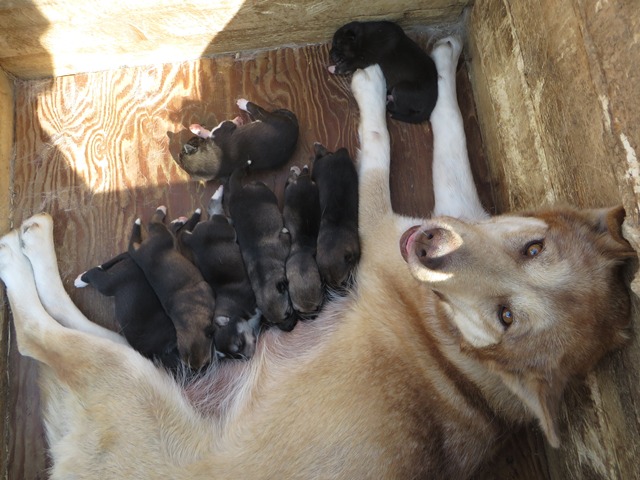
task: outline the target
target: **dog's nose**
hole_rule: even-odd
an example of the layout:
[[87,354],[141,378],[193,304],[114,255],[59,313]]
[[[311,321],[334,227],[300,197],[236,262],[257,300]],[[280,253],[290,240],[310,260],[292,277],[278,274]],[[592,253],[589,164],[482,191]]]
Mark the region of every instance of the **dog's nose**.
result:
[[437,270],[442,268],[449,254],[460,246],[459,238],[453,231],[440,227],[422,230],[415,238],[413,249],[416,256],[422,265],[432,270]]

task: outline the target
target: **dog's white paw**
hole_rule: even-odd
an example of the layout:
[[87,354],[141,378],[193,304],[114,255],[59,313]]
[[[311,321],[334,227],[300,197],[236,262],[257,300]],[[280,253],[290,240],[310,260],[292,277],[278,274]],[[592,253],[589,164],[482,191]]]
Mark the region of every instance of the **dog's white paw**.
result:
[[372,106],[386,108],[386,81],[379,65],[373,65],[363,69],[357,70],[353,75],[351,83],[352,92],[361,110],[366,106]]
[[19,232],[16,228],[0,238],[0,277],[8,286],[11,279],[16,280],[30,274],[30,266],[28,261],[21,251],[22,242],[21,241]]
[[239,110],[246,111],[247,111],[247,105],[249,102],[247,99],[241,98],[236,101],[237,106],[241,109]]
[[436,65],[437,71],[441,75],[447,70],[453,69],[455,71],[462,48],[462,42],[460,38],[456,36],[451,36],[440,39],[436,42],[432,50],[431,55]]
[[49,214],[44,212],[33,216],[23,222],[20,228],[20,237],[22,245],[22,251],[28,256],[43,248],[43,244],[48,243],[52,243],[53,233],[53,219]]

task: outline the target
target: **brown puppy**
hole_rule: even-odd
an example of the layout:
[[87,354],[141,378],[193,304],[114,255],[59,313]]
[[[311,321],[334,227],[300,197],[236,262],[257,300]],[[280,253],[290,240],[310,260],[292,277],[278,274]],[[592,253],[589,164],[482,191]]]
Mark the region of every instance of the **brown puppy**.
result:
[[358,176],[353,163],[346,149],[342,148],[332,154],[322,144],[316,143],[312,177],[318,186],[321,212],[321,220],[317,243],[317,263],[322,279],[329,287],[338,288],[345,286],[360,257],[360,244],[358,232]]
[[241,99],[236,102],[240,109],[247,112],[254,121],[245,124],[240,116],[230,121],[224,121],[210,132],[199,124],[190,125],[191,131],[196,135],[185,144],[179,155],[178,164],[195,179],[204,180],[228,177],[235,169],[249,165],[255,170],[274,169],[286,163],[294,152],[297,143],[299,126],[295,114],[287,109],[277,109],[270,112],[245,99]]
[[141,223],[139,219],[135,222],[128,251],[135,262],[141,268],[159,299],[165,311],[174,323],[177,335],[178,348],[182,361],[194,369],[199,369],[211,360],[214,309],[215,305],[214,296],[210,286],[206,282],[197,268],[174,248],[174,237],[163,222],[166,215],[166,207],[160,206],[154,213],[148,228],[150,233],[147,239],[142,240]]

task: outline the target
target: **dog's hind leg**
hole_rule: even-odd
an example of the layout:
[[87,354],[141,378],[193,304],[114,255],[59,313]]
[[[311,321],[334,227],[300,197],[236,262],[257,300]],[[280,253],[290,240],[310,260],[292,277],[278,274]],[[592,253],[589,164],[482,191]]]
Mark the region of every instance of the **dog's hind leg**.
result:
[[392,213],[389,186],[390,152],[390,145],[389,136],[386,124],[386,82],[379,66],[374,65],[365,69],[356,71],[353,76],[351,86],[355,98],[360,110],[359,132],[360,142],[360,149],[357,156],[357,161],[359,173],[359,229],[366,236],[367,232],[377,229],[378,222],[381,217]]
[[473,220],[487,218],[488,214],[484,210],[479,199],[470,168],[463,123],[456,96],[456,68],[462,48],[461,40],[456,37],[448,37],[438,41],[434,47],[431,54],[438,72],[438,98],[430,119],[433,133],[433,181],[435,204],[433,216],[444,215]]
[[45,213],[41,213],[33,216],[22,223],[18,241],[25,256],[25,261],[30,262],[37,289],[37,294],[44,309],[63,326],[106,338],[118,343],[128,345],[124,337],[87,319],[72,301],[66,292],[62,283],[58,268],[53,239],[53,222],[51,216]]

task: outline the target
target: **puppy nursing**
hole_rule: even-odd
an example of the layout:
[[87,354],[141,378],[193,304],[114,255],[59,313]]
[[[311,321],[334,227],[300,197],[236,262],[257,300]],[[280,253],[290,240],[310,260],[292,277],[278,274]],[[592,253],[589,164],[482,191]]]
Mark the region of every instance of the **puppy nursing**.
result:
[[[59,286],[49,216],[39,214],[0,239],[0,276],[6,285],[20,351],[45,364],[43,386],[53,479],[79,477],[101,479],[144,478],[305,478],[359,479],[366,478],[470,478],[512,426],[536,420],[552,447],[561,442],[556,423],[563,390],[571,376],[584,373],[609,351],[623,345],[628,335],[630,299],[619,272],[625,259],[635,254],[618,232],[624,212],[620,208],[586,211],[563,209],[487,218],[469,175],[463,127],[455,96],[455,70],[461,46],[457,38],[440,39],[432,53],[439,71],[438,102],[433,112],[435,209],[439,216],[424,220],[398,216],[392,212],[389,189],[390,144],[386,123],[386,86],[382,71],[376,65],[353,73],[352,90],[360,110],[358,169],[360,260],[353,290],[322,310],[315,322],[302,322],[289,334],[273,328],[263,335],[250,362],[229,362],[207,372],[206,381],[180,386],[114,335],[81,317]],[[244,257],[250,276],[260,259],[248,222],[266,221],[272,228],[264,240],[273,245],[273,257],[284,265],[290,245],[270,197],[259,184],[231,185],[230,206],[240,245],[252,239],[251,258]],[[288,315],[288,299],[282,298],[272,310],[277,325]],[[274,289],[284,278],[284,270],[274,281]],[[144,244],[131,253],[142,257]],[[589,281],[566,281],[576,276]]]
[[248,113],[254,121],[245,124],[241,117],[237,117],[231,121],[224,121],[214,129],[210,131],[197,124],[191,125],[190,130],[196,135],[186,143],[180,153],[178,162],[181,167],[195,179],[208,180],[229,176],[235,169],[249,165],[256,170],[277,168],[287,162],[294,152],[297,143],[299,127],[295,113],[285,109],[279,109],[269,112],[257,105],[241,98],[237,103],[239,108]]
[[336,74],[349,74],[355,71],[376,64],[380,66],[386,79],[387,91],[387,108],[392,118],[410,123],[418,123],[428,120],[436,103],[438,92],[437,71],[433,60],[412,40],[405,34],[400,26],[388,21],[375,22],[351,22],[343,26],[335,32],[330,53],[331,61],[335,63],[328,68],[330,72]]

